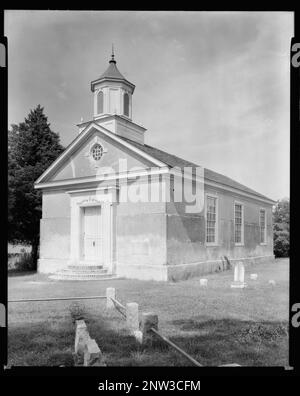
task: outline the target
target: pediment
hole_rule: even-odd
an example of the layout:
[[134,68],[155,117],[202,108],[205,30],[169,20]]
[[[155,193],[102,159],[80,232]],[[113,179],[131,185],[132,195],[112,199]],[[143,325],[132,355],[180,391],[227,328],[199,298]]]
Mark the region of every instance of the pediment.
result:
[[[127,142],[125,142],[109,131],[96,124],[92,124],[75,139],[62,154],[43,174],[36,182],[36,187],[40,183],[49,182],[66,181],[85,178],[101,176],[101,175],[118,174],[127,171],[139,169],[147,169],[151,167],[164,165],[155,159],[145,155]],[[100,147],[101,159],[95,159],[93,148]]]

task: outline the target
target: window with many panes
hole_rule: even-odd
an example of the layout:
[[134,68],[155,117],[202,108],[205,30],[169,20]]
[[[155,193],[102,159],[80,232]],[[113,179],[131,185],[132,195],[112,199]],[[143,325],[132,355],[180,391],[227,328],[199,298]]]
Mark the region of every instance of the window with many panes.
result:
[[217,243],[217,197],[207,196],[206,203],[206,243],[210,243],[213,244]]
[[260,243],[262,244],[266,243],[266,213],[264,209],[260,209],[260,216],[259,220],[260,230]]
[[234,232],[235,244],[243,244],[243,205],[238,203],[235,203],[234,206]]

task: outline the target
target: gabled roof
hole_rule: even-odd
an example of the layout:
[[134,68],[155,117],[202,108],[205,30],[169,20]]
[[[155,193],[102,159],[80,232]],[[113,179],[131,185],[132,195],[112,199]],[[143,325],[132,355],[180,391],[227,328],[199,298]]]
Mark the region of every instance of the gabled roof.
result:
[[[155,158],[166,164],[170,167],[178,167],[182,168],[186,167],[190,167],[194,168],[200,166],[196,164],[161,150],[145,144],[143,145],[137,142],[128,139],[124,137],[119,137],[126,141]],[[208,180],[234,188],[267,200],[275,202],[269,198],[228,177],[218,173],[204,167],[204,179]]]
[[[35,185],[42,183],[49,173],[57,169],[67,156],[75,149],[80,146],[80,142],[91,132],[93,128],[101,132],[105,135],[122,144],[126,147],[134,151],[139,155],[154,163],[154,165],[161,167],[167,167],[171,168],[178,167],[180,168],[189,167],[193,168],[201,166],[146,144],[142,144],[124,137],[115,134],[103,127],[91,121],[87,125],[85,129],[74,139],[64,151],[36,181]],[[261,199],[269,201],[269,203],[275,203],[275,201],[226,176],[206,168],[204,168],[204,178],[209,181],[244,192]]]

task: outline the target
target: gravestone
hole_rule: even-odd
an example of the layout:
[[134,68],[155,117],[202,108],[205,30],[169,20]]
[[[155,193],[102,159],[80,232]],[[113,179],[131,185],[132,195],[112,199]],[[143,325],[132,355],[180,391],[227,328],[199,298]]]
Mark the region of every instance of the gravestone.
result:
[[235,265],[234,270],[234,282],[235,283],[231,284],[231,288],[243,288],[247,286],[244,280],[245,278],[245,268],[243,263],[241,262],[239,262]]
[[254,274],[250,274],[250,279],[253,280],[257,280],[258,276],[258,274],[252,273]]
[[208,283],[208,279],[204,278],[200,279],[200,286],[202,286],[206,287]]

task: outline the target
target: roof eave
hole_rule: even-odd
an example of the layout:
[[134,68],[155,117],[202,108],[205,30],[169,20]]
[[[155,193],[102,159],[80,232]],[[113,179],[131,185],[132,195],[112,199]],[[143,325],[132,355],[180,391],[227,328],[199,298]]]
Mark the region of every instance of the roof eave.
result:
[[104,78],[100,78],[91,82],[91,91],[94,92],[94,88],[95,84],[107,81],[120,82],[122,82],[128,85],[132,88],[132,93],[134,92],[135,86],[135,85],[128,81],[128,80],[120,78],[108,77],[102,77]]

